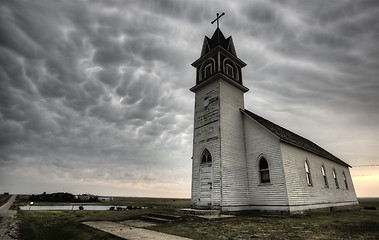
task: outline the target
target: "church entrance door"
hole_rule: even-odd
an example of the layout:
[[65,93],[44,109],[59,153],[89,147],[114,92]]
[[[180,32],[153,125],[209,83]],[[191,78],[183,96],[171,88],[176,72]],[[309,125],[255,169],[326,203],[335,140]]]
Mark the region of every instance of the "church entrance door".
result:
[[201,164],[200,169],[200,201],[199,203],[200,207],[205,208],[211,208],[212,204],[212,162],[207,162],[209,163],[205,163]]

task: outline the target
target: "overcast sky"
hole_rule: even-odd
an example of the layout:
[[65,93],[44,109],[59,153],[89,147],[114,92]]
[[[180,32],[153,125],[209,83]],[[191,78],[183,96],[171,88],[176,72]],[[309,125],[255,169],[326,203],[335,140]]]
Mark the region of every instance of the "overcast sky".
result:
[[358,167],[351,169],[358,197],[379,196],[379,1],[265,1],[167,1],[93,1],[1,0],[0,8],[0,192],[25,193],[55,192],[90,193],[103,195],[169,197],[190,197],[194,94],[188,90],[195,84],[195,69],[189,65],[199,57],[204,36],[212,36],[216,26],[210,24],[218,12],[226,12],[220,21],[220,27],[226,37],[232,35],[238,56],[248,64],[243,70],[244,85],[251,90],[245,94],[245,108],[315,142],[352,166],[377,165],[370,167]]

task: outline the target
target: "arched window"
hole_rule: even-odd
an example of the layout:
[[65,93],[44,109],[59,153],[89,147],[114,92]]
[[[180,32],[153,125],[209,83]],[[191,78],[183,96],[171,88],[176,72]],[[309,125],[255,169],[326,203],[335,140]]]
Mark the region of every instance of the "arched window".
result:
[[336,171],[335,173],[335,169],[333,169],[333,177],[335,181],[336,188],[338,189],[339,187],[337,176]]
[[212,158],[211,155],[207,149],[205,149],[202,154],[201,161],[201,163],[207,163],[212,162]]
[[202,81],[208,78],[212,75],[214,74],[215,70],[215,60],[213,58],[209,58],[203,63],[200,69],[200,77],[199,81]]
[[346,176],[344,170],[343,173],[343,177],[345,185],[345,187],[348,191],[349,188],[348,187]]
[[312,182],[310,170],[307,158],[305,161],[305,168],[306,176],[307,184],[310,186],[312,186]]
[[267,160],[263,157],[262,157],[259,162],[260,179],[261,183],[270,183],[270,179],[269,168]]
[[321,167],[321,169],[324,181],[325,187],[328,188],[329,187],[327,178],[324,166],[323,164]]
[[228,76],[235,80],[239,81],[239,78],[238,69],[235,63],[229,59],[227,58],[226,57],[223,61],[223,72]]
[[227,63],[226,66],[226,71],[227,75],[231,76],[233,79],[235,74],[234,73],[234,69],[232,65]]
[[207,64],[204,68],[204,74],[203,72],[204,79],[208,78],[213,72],[213,70],[212,63]]

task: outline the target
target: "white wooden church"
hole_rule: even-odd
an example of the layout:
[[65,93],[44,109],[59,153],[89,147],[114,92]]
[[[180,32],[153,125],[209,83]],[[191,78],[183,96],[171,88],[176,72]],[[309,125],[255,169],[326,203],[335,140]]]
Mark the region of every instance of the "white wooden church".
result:
[[244,108],[244,95],[249,89],[243,85],[242,69],[246,64],[237,56],[232,37],[225,38],[218,26],[211,39],[205,35],[200,58],[191,65],[196,68],[196,85],[190,89],[195,95],[192,178],[191,206],[195,209],[219,209],[223,211],[234,211],[249,210],[291,213],[316,210],[358,209],[357,199],[349,169],[351,166],[312,142]]

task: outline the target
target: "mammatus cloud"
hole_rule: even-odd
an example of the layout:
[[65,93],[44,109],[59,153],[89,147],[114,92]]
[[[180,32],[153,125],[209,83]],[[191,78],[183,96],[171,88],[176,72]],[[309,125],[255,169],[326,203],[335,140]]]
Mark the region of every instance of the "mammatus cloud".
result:
[[318,143],[352,165],[375,162],[379,116],[378,82],[379,52],[376,46],[378,31],[377,18],[379,7],[376,1],[346,1],[333,3],[317,1],[306,3],[295,1],[240,1],[220,4],[213,1],[112,1],[105,4],[101,1],[55,2],[42,0],[26,2],[5,0],[0,3],[0,183],[0,190],[16,192],[71,191],[115,195],[164,196],[189,197],[192,152],[193,94],[187,90],[195,83],[195,73],[190,64],[199,57],[204,35],[212,36],[215,27],[209,24],[217,12],[227,12],[221,21],[221,29],[225,35],[232,35],[238,56],[248,64],[244,69],[244,84],[252,90],[245,95],[246,107]]

